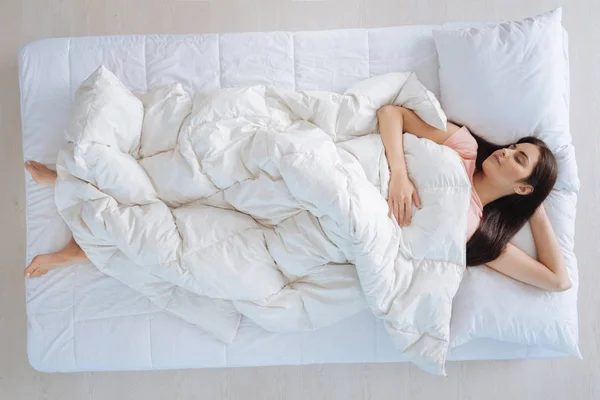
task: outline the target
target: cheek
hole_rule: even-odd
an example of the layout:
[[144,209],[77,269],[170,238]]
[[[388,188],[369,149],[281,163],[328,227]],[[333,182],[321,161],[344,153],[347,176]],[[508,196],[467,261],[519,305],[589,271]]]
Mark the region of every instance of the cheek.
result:
[[520,166],[513,162],[510,163],[506,165],[505,164],[506,170],[507,178],[514,182],[520,181],[524,179],[528,176],[524,168],[520,167]]
[[499,182],[509,183],[516,182],[524,178],[522,169],[518,166],[513,163],[509,163],[507,160],[503,165],[498,165],[496,161],[491,158],[489,158],[483,162],[483,169],[487,176],[488,176]]

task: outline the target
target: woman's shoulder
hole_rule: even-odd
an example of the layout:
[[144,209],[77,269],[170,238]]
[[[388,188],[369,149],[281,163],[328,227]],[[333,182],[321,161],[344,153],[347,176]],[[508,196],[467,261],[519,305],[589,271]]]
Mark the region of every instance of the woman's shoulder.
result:
[[448,131],[452,130],[453,132],[443,144],[455,150],[462,158],[475,160],[477,156],[478,143],[466,126],[459,126],[448,122]]

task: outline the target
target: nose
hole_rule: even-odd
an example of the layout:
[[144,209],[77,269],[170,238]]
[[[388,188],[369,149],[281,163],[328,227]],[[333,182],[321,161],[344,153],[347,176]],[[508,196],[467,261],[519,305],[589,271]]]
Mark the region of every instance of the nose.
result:
[[508,148],[504,148],[501,150],[501,154],[503,158],[506,158],[509,154],[509,150]]

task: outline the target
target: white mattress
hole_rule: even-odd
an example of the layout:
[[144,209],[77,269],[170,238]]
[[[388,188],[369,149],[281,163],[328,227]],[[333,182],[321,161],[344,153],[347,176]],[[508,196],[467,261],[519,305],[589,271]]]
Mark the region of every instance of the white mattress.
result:
[[[173,36],[159,35],[50,39],[29,43],[20,52],[20,76],[24,158],[54,164],[61,145],[73,95],[80,83],[100,64],[104,64],[133,90],[142,91],[160,84],[181,82],[189,92],[262,83],[300,90],[317,89],[340,91],[361,80],[388,72],[414,70],[430,90],[439,95],[438,64],[431,31],[442,26],[411,26],[375,29]],[[322,330],[298,334],[272,334],[244,319],[235,342],[227,346],[183,321],[158,310],[145,298],[87,264],[56,270],[42,278],[27,280],[28,352],[30,364],[39,371],[137,370],[362,362],[388,362],[405,361],[394,349],[382,325],[367,311]],[[37,185],[27,176],[27,264],[37,254],[56,251],[66,243],[70,235],[55,208],[52,188]],[[450,350],[449,360],[557,357],[561,354],[526,346],[479,339]]]

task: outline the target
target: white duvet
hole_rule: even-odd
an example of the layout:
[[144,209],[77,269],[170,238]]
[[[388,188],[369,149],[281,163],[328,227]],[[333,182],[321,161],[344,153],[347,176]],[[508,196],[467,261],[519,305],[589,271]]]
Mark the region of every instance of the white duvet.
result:
[[419,192],[424,207],[415,213],[410,226],[401,228],[389,217],[386,199],[389,174],[382,143],[377,131],[376,110],[384,104],[401,104],[416,111],[428,124],[444,129],[446,120],[435,97],[422,86],[413,73],[395,73],[369,79],[340,94],[325,92],[299,92],[263,86],[224,89],[213,93],[200,93],[193,99],[178,86],[161,87],[136,97],[109,71],[101,66],[76,92],[66,143],[58,156],[56,201],[60,213],[94,265],[149,298],[154,304],[227,342],[233,341],[242,314],[269,331],[292,332],[319,329],[368,307],[383,321],[397,349],[418,365],[433,373],[444,374],[452,303],[465,267],[466,217],[471,185],[458,156],[450,149],[410,135],[403,136],[410,175]]

